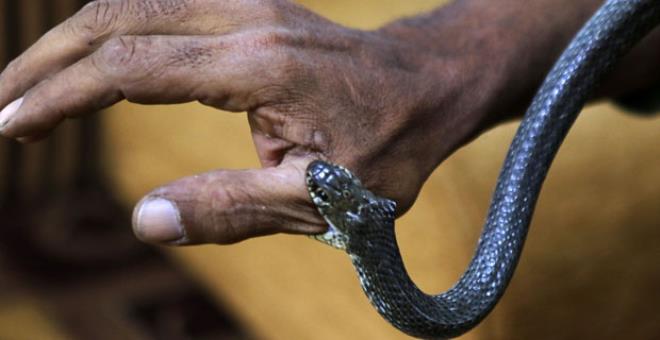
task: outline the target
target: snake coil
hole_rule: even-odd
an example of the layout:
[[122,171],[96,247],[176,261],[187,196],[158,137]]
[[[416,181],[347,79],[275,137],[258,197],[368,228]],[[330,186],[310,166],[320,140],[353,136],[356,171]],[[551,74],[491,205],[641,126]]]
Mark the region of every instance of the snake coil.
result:
[[458,336],[474,327],[492,310],[503,294],[513,274],[519,259],[539,193],[550,166],[561,144],[595,87],[625,53],[660,21],[660,0],[608,0],[580,31],[552,69],[534,99],[523,120],[511,145],[498,181],[484,228],[474,256],[466,271],[452,289],[438,295],[429,295],[421,291],[408,276],[401,259],[394,232],[395,205],[393,201],[378,197],[362,187],[359,180],[344,168],[321,161],[313,161],[308,168],[306,178],[309,193],[318,209],[330,226],[326,234],[315,236],[320,240],[347,251],[359,275],[362,288],[379,313],[393,325],[410,336],[438,339]]

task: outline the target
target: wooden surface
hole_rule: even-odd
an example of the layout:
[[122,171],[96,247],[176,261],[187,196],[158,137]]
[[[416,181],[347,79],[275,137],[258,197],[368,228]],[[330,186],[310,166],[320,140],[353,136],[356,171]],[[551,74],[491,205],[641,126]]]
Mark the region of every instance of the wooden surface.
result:
[[[606,105],[594,106],[582,115],[557,159],[542,194],[520,267],[503,301],[481,327],[461,339],[550,339],[609,338],[648,339],[660,337],[656,306],[660,301],[657,292],[660,274],[660,118],[644,119],[624,114]],[[261,339],[406,339],[380,319],[363,294],[346,255],[300,236],[273,236],[224,247],[210,246],[171,250],[171,254],[222,299],[228,302]],[[120,196],[131,205],[154,187],[177,178],[217,168],[242,168],[258,166],[244,114],[229,114],[194,104],[175,106],[137,106],[123,103],[104,113],[107,166]],[[412,210],[398,222],[397,230],[406,262],[415,281],[431,293],[450,287],[468,263],[478,236],[501,163],[515,128],[515,123],[491,131],[455,155],[435,171]],[[344,24],[369,28],[402,15],[407,15],[436,6],[441,1],[336,1],[308,0],[305,5]]]

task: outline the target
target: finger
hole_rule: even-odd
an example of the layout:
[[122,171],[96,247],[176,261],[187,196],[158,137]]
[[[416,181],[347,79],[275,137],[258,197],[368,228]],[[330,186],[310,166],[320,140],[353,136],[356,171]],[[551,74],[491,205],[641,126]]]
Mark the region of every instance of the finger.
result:
[[243,111],[255,105],[253,93],[269,84],[273,85],[287,81],[291,68],[277,66],[280,53],[275,49],[264,47],[256,51],[249,48],[256,38],[245,35],[224,37],[133,36],[114,38],[96,52],[29,90],[17,106],[13,103],[7,107],[15,111],[3,111],[0,115],[0,134],[15,138],[43,133],[51,129],[66,117],[74,117],[106,107],[124,99],[139,103],[177,103],[198,100],[204,103],[229,110]]
[[309,161],[299,160],[279,167],[259,170],[229,171],[218,171],[180,180],[156,190],[144,198],[134,210],[133,229],[138,238],[146,242],[182,245],[211,243],[226,244],[238,242],[253,237],[277,233],[315,234],[323,232],[327,228],[310,201],[304,185],[304,167]]
[[242,26],[258,24],[276,17],[273,9],[268,6],[251,5],[245,0],[240,6],[234,2],[221,1],[157,0],[100,0],[91,2],[70,18],[47,33],[36,43],[6,68],[0,76],[0,109],[19,97],[31,87],[95,51],[107,41],[115,37],[126,35],[199,35],[224,34],[237,30]]

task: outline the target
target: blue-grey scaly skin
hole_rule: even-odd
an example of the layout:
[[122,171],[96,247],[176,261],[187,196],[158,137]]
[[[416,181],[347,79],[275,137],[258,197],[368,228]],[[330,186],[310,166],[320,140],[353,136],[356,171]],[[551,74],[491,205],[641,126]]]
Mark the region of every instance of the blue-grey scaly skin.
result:
[[556,153],[579,113],[599,82],[625,53],[660,21],[660,0],[608,0],[578,34],[551,71],[535,97],[513,141],[498,180],[485,225],[474,256],[466,271],[453,288],[439,295],[429,295],[421,291],[410,279],[401,259],[394,231],[395,205],[393,201],[378,197],[363,187],[358,179],[345,168],[321,161],[313,161],[308,168],[306,178],[309,193],[320,213],[330,225],[329,232],[316,238],[335,247],[347,250],[358,273],[362,287],[371,302],[382,316],[401,331],[416,337],[438,339],[458,336],[476,326],[493,309],[508,285],[519,259],[540,190]]

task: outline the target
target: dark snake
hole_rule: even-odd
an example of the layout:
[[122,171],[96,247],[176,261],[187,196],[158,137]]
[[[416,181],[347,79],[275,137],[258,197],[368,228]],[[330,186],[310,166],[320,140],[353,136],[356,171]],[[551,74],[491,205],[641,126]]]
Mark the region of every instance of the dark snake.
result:
[[509,150],[492,199],[487,219],[473,258],[464,274],[451,289],[438,295],[429,295],[421,291],[409,277],[402,261],[394,231],[395,205],[393,201],[376,196],[361,185],[360,181],[345,168],[322,161],[313,161],[306,171],[307,186],[312,200],[329,225],[328,232],[315,238],[348,252],[359,275],[361,285],[370,301],[380,314],[395,327],[414,337],[439,339],[459,336],[475,326],[488,315],[502,296],[511,279],[520,256],[539,193],[550,166],[560,146],[584,105],[602,79],[626,52],[660,22],[660,0],[608,0],[580,31],[556,63],[537,93],[520,126]]

